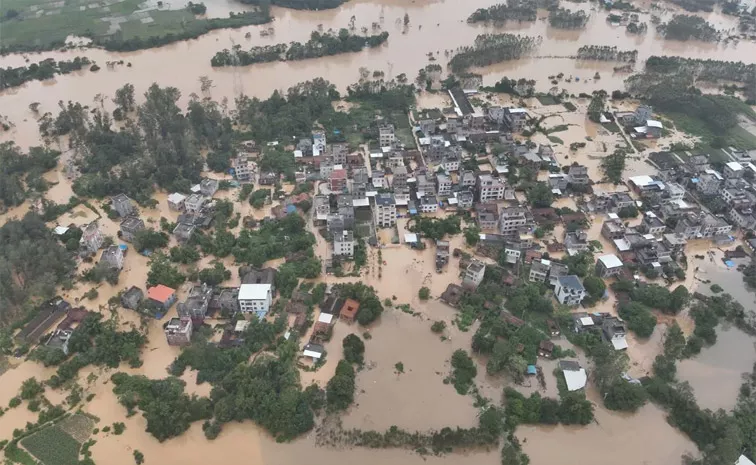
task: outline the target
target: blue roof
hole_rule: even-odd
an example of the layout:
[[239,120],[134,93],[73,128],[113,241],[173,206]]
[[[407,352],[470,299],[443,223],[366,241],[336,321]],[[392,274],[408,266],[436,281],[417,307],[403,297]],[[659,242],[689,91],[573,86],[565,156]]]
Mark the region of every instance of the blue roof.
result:
[[124,251],[128,249],[128,246],[124,244],[120,244],[119,247],[120,249]]
[[286,212],[289,214],[294,213],[296,210],[296,206],[292,204],[293,205],[288,205],[286,208]]
[[729,260],[725,261],[726,266],[729,268],[735,267],[736,265],[733,261]]
[[527,374],[529,374],[533,375],[537,374],[537,369],[535,365],[528,365],[527,368]]

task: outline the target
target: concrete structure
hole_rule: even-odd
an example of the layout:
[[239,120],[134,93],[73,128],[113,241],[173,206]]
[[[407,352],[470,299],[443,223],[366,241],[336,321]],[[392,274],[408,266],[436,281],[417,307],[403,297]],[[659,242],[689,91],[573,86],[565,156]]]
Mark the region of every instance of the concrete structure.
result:
[[123,263],[124,259],[123,250],[117,245],[111,245],[103,251],[101,256],[100,263],[110,268],[114,268],[120,271],[123,267]]
[[436,176],[437,188],[437,195],[440,197],[449,197],[451,194],[452,186],[452,182],[450,177],[445,174],[439,174]]
[[206,201],[205,197],[200,194],[191,194],[185,201],[185,211],[189,213],[195,213],[199,212]]
[[268,312],[272,301],[272,286],[269,284],[243,284],[240,286],[238,298],[240,311],[244,313],[254,313],[260,319],[264,318]]
[[394,198],[391,194],[379,194],[375,196],[374,220],[377,227],[393,227],[396,223],[396,206]]
[[726,179],[738,178],[742,177],[745,171],[743,167],[740,163],[736,162],[729,162],[724,165],[723,174]]
[[135,286],[132,286],[121,295],[121,305],[125,308],[134,310],[138,309],[140,305],[144,298],[144,292],[139,288]]
[[212,197],[217,191],[219,187],[219,181],[214,179],[205,178],[201,180],[200,185],[200,193],[207,197]]
[[642,222],[642,228],[646,233],[651,234],[658,236],[662,234],[666,231],[666,224],[653,212],[650,211],[645,213]]
[[341,193],[346,191],[347,185],[347,171],[344,169],[334,169],[331,173],[329,179],[329,184],[330,190],[334,193]]
[[86,254],[94,254],[102,245],[104,241],[104,238],[98,224],[96,219],[82,228],[82,235],[80,239],[80,247]]
[[124,194],[119,194],[111,198],[111,208],[117,212],[120,217],[124,218],[134,213],[135,209],[131,199]]
[[502,235],[509,236],[518,235],[521,230],[529,228],[531,221],[528,210],[522,207],[507,207],[500,210],[499,229]]
[[581,165],[571,165],[567,174],[569,183],[577,185],[587,185],[591,183],[591,179],[588,175],[588,167]]
[[354,321],[357,314],[360,306],[359,302],[352,299],[346,299],[339,313],[340,319],[350,322]]
[[467,267],[463,279],[463,284],[473,288],[477,288],[482,282],[484,278],[486,267],[485,263],[477,260],[473,260]]
[[616,255],[608,254],[599,257],[596,264],[596,273],[603,278],[607,278],[612,276],[616,276],[620,274],[623,268],[623,263]]
[[203,283],[204,284],[192,286],[184,302],[180,302],[177,307],[177,312],[180,317],[185,317],[190,318],[200,326],[205,317],[213,294],[213,288]]
[[165,327],[164,331],[168,344],[172,346],[188,346],[191,342],[191,337],[193,330],[192,321],[188,318],[172,318]]
[[196,229],[196,226],[190,224],[180,223],[179,222],[172,232],[175,237],[179,243],[186,243],[191,237]]
[[433,213],[437,211],[438,207],[438,201],[434,195],[426,195],[420,199],[419,203],[420,209],[422,213]]
[[245,155],[241,155],[231,159],[231,167],[237,180],[242,182],[254,180],[255,165],[251,158]]
[[168,196],[167,200],[169,208],[175,211],[185,211],[185,202],[187,198],[185,195],[178,193],[173,193]]
[[506,185],[503,181],[498,178],[494,178],[489,174],[482,174],[478,176],[477,183],[478,200],[481,202],[496,201],[504,199],[504,193]]
[[161,284],[148,288],[148,299],[155,305],[166,310],[170,308],[176,300],[176,290]]
[[393,170],[392,188],[396,189],[401,188],[407,188],[407,183],[408,175],[407,168],[403,165],[395,167]]
[[551,266],[551,261],[542,259],[540,260],[535,260],[532,262],[528,278],[530,282],[546,282],[547,277]]
[[581,367],[577,361],[571,361],[561,360],[558,365],[564,376],[568,391],[575,391],[584,388],[587,382],[587,375],[585,369]]
[[353,232],[349,230],[345,230],[340,234],[335,234],[333,240],[333,255],[351,258],[354,256],[355,241]]
[[131,216],[133,217],[128,217],[123,220],[120,225],[121,239],[127,242],[133,242],[135,237],[136,233],[146,228],[143,220],[139,218]]
[[558,278],[555,290],[555,295],[559,303],[566,305],[573,306],[579,305],[586,295],[586,291],[584,287],[577,276],[573,275],[568,275]]
[[394,125],[388,124],[379,127],[379,141],[380,147],[389,147],[393,146],[396,140]]

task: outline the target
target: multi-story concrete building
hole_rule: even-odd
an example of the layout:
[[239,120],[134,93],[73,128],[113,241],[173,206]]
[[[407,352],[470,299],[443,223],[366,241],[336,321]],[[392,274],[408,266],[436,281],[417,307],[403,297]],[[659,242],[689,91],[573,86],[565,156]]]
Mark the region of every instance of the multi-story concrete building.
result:
[[379,194],[375,196],[374,220],[377,227],[390,227],[396,225],[396,205],[394,197],[390,194]]
[[450,177],[445,174],[439,174],[436,176],[437,188],[437,195],[440,197],[448,197],[451,195],[452,185],[452,181]]
[[738,178],[742,177],[745,171],[743,167],[740,163],[736,162],[729,162],[724,165],[723,175],[727,179]]
[[666,224],[653,212],[649,211],[644,214],[642,222],[642,228],[646,233],[655,235],[659,235],[663,234],[666,230]]
[[379,143],[381,147],[389,147],[393,146],[396,139],[394,126],[390,124],[379,127]]
[[485,263],[477,260],[473,260],[467,267],[463,279],[463,284],[471,287],[476,288],[481,284],[484,278],[486,267]]
[[571,165],[567,174],[569,183],[577,185],[586,185],[591,183],[591,179],[588,175],[588,167],[581,165]]
[[242,284],[239,289],[239,294],[238,298],[240,311],[244,313],[253,313],[260,319],[264,318],[268,312],[272,301],[272,286],[269,284]]
[[133,217],[128,217],[123,220],[120,225],[121,239],[127,242],[131,242],[134,240],[136,233],[146,228],[143,220],[139,218],[131,216]]
[[119,246],[115,245],[111,245],[103,251],[101,256],[100,263],[110,268],[114,268],[120,271],[123,267],[124,258],[123,251]]
[[485,202],[502,200],[504,197],[504,193],[506,185],[502,180],[493,177],[489,174],[482,174],[478,176],[477,183],[478,200],[481,202]]
[[433,213],[437,211],[438,207],[438,201],[434,195],[426,195],[420,199],[419,203],[421,212],[426,213]]
[[331,212],[331,208],[328,196],[324,195],[316,195],[313,199],[313,209],[315,212],[315,218],[320,221],[325,221]]
[[695,184],[697,190],[703,194],[708,195],[715,195],[720,189],[724,180],[720,173],[710,169],[699,175]]
[[171,193],[167,199],[168,205],[171,210],[183,212],[185,209],[185,204],[187,197],[180,193]]
[[402,165],[393,169],[392,188],[396,189],[398,188],[402,189],[407,187],[408,172],[406,166]]
[[184,204],[185,206],[185,211],[189,213],[195,213],[199,212],[204,204],[205,204],[206,200],[204,196],[200,194],[192,194],[186,199]]
[[251,158],[245,155],[241,155],[231,159],[231,167],[234,171],[234,175],[238,181],[250,181],[254,179],[255,171],[255,165]]
[[354,255],[355,241],[353,232],[349,230],[345,230],[340,234],[334,235],[333,242],[333,254],[336,256],[342,256],[352,258]]
[[611,254],[601,256],[597,259],[596,268],[597,274],[603,278],[608,278],[612,276],[616,276],[620,274],[623,268],[623,263],[615,254]]
[[124,194],[119,194],[111,198],[111,205],[112,209],[116,211],[120,217],[124,218],[134,213],[135,208],[130,198]]
[[80,247],[84,253],[93,254],[103,245],[104,238],[96,220],[88,224],[82,228],[82,235],[80,239]]
[[190,344],[193,330],[192,322],[190,318],[172,318],[165,327],[164,331],[168,344],[172,346],[186,346]]
[[509,236],[519,235],[520,231],[529,227],[532,220],[527,209],[522,207],[508,207],[500,210],[499,215],[499,230],[502,235]]
[[576,306],[580,304],[586,295],[587,293],[583,285],[577,276],[573,275],[566,275],[568,276],[563,276],[558,279],[555,290],[555,295],[558,301],[563,305]]

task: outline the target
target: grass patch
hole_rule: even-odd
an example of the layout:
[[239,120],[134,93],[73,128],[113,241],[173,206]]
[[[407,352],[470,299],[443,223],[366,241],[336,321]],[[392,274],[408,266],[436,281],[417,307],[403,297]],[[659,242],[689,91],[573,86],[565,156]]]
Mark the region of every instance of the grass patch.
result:
[[535,97],[541,104],[542,105],[546,106],[559,105],[560,103],[556,98],[550,95],[546,94],[537,94]]
[[549,135],[547,137],[550,142],[556,144],[561,144],[563,145],[564,143],[562,139],[558,137]]
[[[703,147],[711,147],[717,135],[709,128],[705,122],[697,118],[681,113],[668,113],[667,116],[673,121],[676,128],[680,131],[700,138],[700,145]],[[721,134],[726,146],[733,146],[748,150],[756,148],[756,136],[751,133],[741,126],[737,125],[728,129],[725,133]]]
[[82,444],[88,440],[92,432],[94,425],[94,421],[90,418],[82,414],[74,414],[59,422],[57,426],[61,428],[66,433],[70,435],[78,442]]
[[568,111],[573,112],[577,110],[577,107],[571,102],[563,102],[562,104]]
[[56,425],[45,428],[37,433],[23,439],[21,443],[29,452],[46,465],[77,465],[81,444],[75,440],[72,436],[66,433],[63,429]]
[[[48,50],[62,45],[68,35],[92,37],[96,41],[111,38],[119,42],[137,38],[147,41],[170,34],[177,38],[195,37],[217,27],[239,27],[241,23],[250,24],[264,22],[265,18],[252,20],[248,17],[232,19],[226,18],[199,18],[184,8],[175,9],[161,8],[142,10],[142,0],[125,0],[107,5],[89,0],[67,0],[63,2],[48,0],[7,0],[0,3],[0,17],[4,17],[11,9],[18,13],[18,17],[2,21],[2,49],[10,51]],[[118,27],[111,28],[111,23],[102,19],[118,17],[125,19]]]
[[620,133],[621,131],[620,127],[614,122],[613,121],[608,123],[602,124],[602,127],[613,134]]
[[553,133],[567,131],[569,128],[569,126],[565,124],[561,124],[563,125],[558,125],[552,128],[547,129],[545,132],[548,135]]

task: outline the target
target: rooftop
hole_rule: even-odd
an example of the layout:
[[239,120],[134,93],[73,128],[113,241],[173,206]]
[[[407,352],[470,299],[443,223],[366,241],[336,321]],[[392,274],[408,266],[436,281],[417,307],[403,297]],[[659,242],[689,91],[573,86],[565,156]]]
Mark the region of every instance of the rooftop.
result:
[[175,294],[176,290],[161,284],[159,284],[156,286],[148,288],[148,297],[153,300],[163,303],[167,301]]
[[580,290],[584,290],[584,288],[578,277],[575,275],[568,275],[559,277],[558,281],[560,286],[565,287],[571,289]]
[[608,269],[616,268],[618,267],[622,267],[623,265],[622,261],[614,254],[610,254],[601,256],[597,259]]
[[239,292],[239,300],[265,300],[271,292],[271,284],[241,284]]

